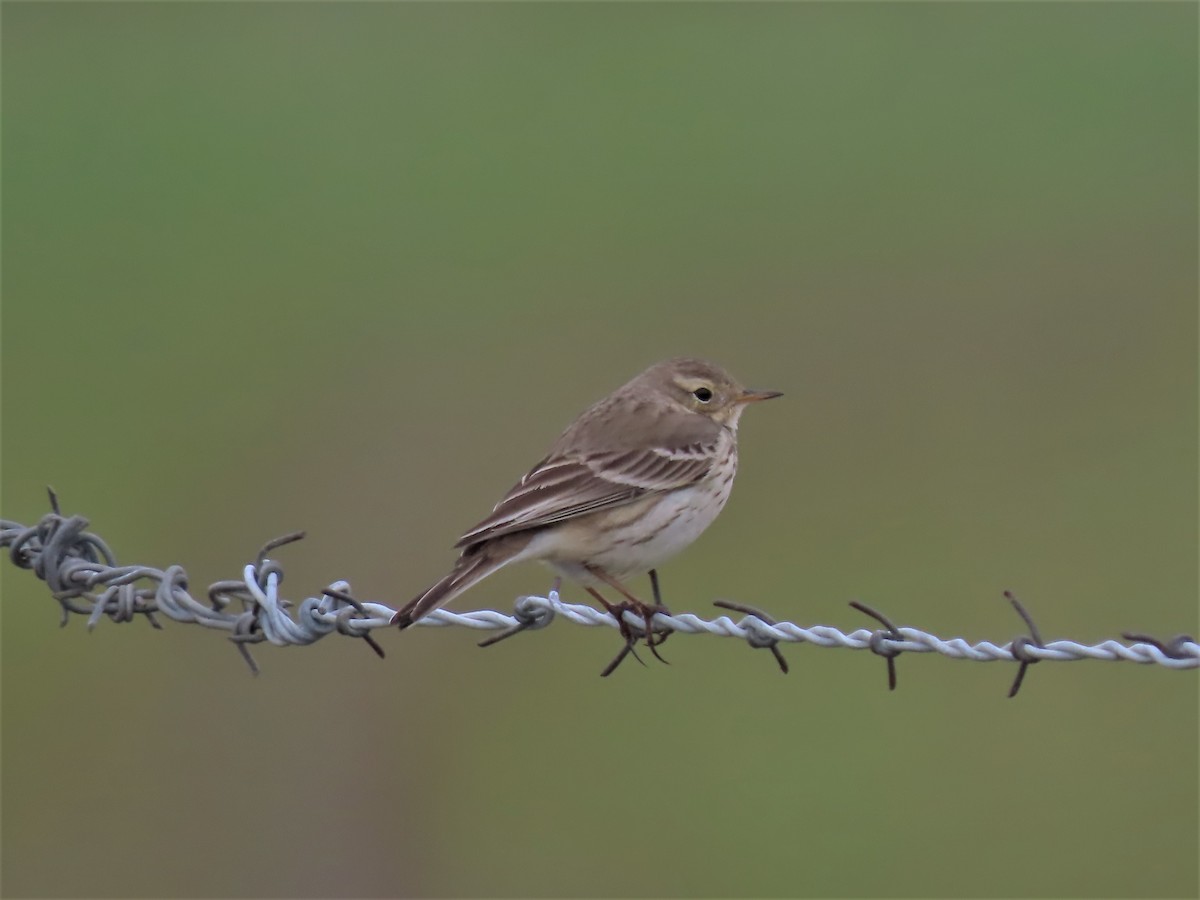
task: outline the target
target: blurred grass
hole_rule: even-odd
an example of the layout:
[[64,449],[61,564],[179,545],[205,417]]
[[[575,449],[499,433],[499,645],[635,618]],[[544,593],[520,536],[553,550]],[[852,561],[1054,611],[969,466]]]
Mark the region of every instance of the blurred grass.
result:
[[[714,531],[662,572],[672,608],[704,612],[712,598],[731,595],[794,621],[858,626],[844,601],[860,595],[906,624],[1002,641],[1019,630],[999,591],[1011,587],[1031,605],[1046,635],[1096,640],[1126,629],[1197,631],[1197,10],[1185,4],[235,5],[3,4],[3,515],[32,522],[48,481],[130,561],[186,564],[196,586],[234,573],[264,539],[303,526],[311,539],[282,553],[294,597],[346,576],[359,594],[399,603],[444,571],[452,544],[582,407],[652,361],[682,352],[713,356],[748,382],[789,396],[746,417],[739,490]],[[259,655],[265,675],[252,681],[218,635],[130,626],[56,630],[53,604],[28,575],[2,566],[4,892],[19,896],[1196,895],[1197,691],[1193,675],[1095,664],[1035,667],[1018,702],[1003,701],[1011,669],[902,657],[900,692],[886,695],[879,661],[794,647],[786,680],[763,654],[695,637],[670,642],[672,665],[596,679],[613,639],[563,626],[480,653],[463,632],[385,636],[386,664],[350,641]],[[547,583],[538,568],[507,571],[456,605],[500,606]]]

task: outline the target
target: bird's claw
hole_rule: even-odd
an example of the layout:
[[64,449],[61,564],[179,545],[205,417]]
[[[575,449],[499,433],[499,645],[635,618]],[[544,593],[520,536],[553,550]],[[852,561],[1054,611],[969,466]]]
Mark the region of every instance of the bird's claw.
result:
[[[654,606],[630,601],[625,601],[617,604],[605,603],[606,611],[613,616],[617,623],[619,632],[625,640],[625,644],[616,656],[600,674],[605,678],[617,668],[627,655],[631,654],[640,664],[645,665],[644,661],[637,655],[635,647],[637,642],[644,639],[653,656],[665,665],[670,663],[659,654],[657,647],[663,643],[671,633],[669,629],[655,629],[653,619],[657,613],[670,614],[664,605],[659,604]],[[643,625],[641,632],[637,632],[624,617],[625,612],[632,612],[642,615]]]

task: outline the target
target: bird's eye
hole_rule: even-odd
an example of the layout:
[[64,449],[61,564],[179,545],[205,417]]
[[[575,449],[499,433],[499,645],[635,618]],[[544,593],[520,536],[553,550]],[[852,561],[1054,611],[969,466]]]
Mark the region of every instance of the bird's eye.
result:
[[713,395],[712,391],[704,386],[696,389],[692,392],[694,397],[699,401],[703,403],[707,403],[712,399]]

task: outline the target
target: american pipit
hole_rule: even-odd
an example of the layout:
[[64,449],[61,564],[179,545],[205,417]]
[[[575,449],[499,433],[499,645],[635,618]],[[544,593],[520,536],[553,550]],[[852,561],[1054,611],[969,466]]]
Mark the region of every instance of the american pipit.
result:
[[[738,421],[747,404],[780,396],[776,391],[748,391],[717,365],[699,359],[679,358],[654,365],[585,411],[566,429],[543,458],[496,505],[491,514],[457,540],[462,553],[451,572],[407,604],[392,619],[404,629],[506,565],[523,560],[540,560],[582,586],[618,619],[630,650],[635,640],[621,613],[630,608],[644,616],[646,642],[654,649],[651,617],[661,609],[656,567],[692,542],[710,525],[728,500],[737,466]],[[629,576],[649,572],[656,605],[643,604],[622,582]],[[611,605],[596,588],[606,585],[624,599]]]

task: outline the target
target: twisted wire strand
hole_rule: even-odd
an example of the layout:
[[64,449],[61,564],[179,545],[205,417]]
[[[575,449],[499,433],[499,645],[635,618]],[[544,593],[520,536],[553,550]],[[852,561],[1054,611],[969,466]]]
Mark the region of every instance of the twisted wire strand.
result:
[[[143,615],[154,628],[161,628],[156,613],[177,621],[227,631],[253,671],[258,671],[246,645],[265,641],[278,646],[308,645],[334,632],[365,640],[381,657],[383,653],[370,632],[389,626],[395,610],[385,604],[355,600],[346,581],[332,582],[322,594],[296,603],[280,597],[283,568],[265,554],[304,535],[297,533],[268,543],[237,579],[215,582],[207,591],[207,604],[191,596],[185,570],[177,564],[162,569],[141,565],[120,565],[105,540],[87,531],[87,518],[62,515],[52,494],[54,510],[32,527],[0,519],[0,547],[17,567],[30,570],[47,584],[61,608],[64,627],[72,615],[85,616],[90,631],[104,618],[123,623]],[[1021,671],[1011,693],[1015,693],[1026,666],[1038,661],[1121,660],[1179,670],[1200,668],[1200,644],[1186,634],[1164,642],[1139,634],[1131,644],[1110,639],[1091,645],[1071,640],[1042,641],[1026,610],[1009,596],[1033,634],[1002,644],[958,638],[944,639],[913,627],[896,627],[882,615],[861,604],[852,604],[887,626],[877,630],[861,628],[847,633],[825,624],[805,627],[789,622],[775,622],[757,609],[736,621],[725,614],[709,620],[690,613],[654,615],[655,630],[738,638],[757,648],[771,648],[784,672],[788,670],[776,647],[780,642],[871,651],[887,658],[894,688],[893,658],[902,652],[935,653],[958,660],[1021,662]],[[615,617],[590,606],[564,603],[554,589],[545,596],[518,597],[512,615],[487,609],[461,613],[440,608],[415,624],[426,627],[462,627],[503,632],[499,637],[542,628],[558,617],[578,625],[619,628]],[[635,632],[645,631],[642,616],[624,612],[626,624]]]

